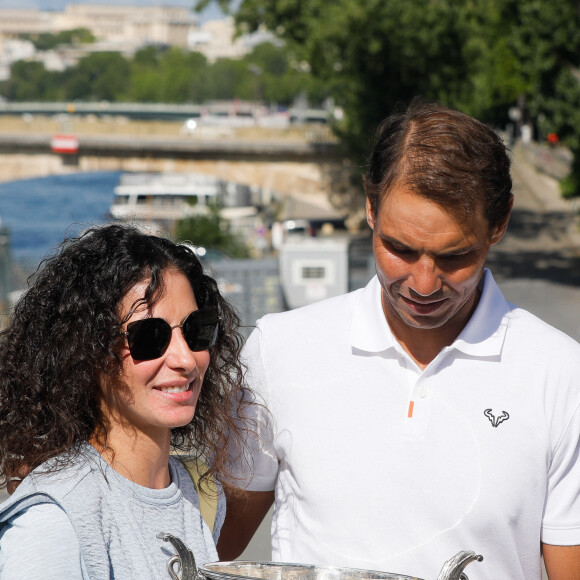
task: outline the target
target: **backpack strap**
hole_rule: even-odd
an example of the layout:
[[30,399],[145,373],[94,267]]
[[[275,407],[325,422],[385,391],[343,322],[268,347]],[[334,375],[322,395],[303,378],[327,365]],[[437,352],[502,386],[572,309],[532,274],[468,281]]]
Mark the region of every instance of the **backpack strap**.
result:
[[183,455],[176,455],[189,474],[199,497],[200,511],[202,517],[213,534],[217,513],[218,495],[215,480],[211,477],[203,483],[208,489],[208,493],[202,493],[200,490],[200,481],[201,475],[207,471],[207,466],[202,462]]

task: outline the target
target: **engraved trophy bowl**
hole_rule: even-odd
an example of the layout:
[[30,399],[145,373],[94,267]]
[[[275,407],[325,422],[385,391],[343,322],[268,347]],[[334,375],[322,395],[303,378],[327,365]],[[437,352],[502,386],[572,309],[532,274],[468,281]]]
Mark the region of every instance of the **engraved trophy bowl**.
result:
[[[171,543],[178,553],[168,563],[169,576],[174,580],[362,580],[423,580],[416,577],[392,573],[371,570],[273,562],[236,561],[230,562],[217,562],[209,563],[199,569],[196,565],[193,554],[183,543],[179,538],[165,533],[160,533],[157,537]],[[471,551],[461,551],[445,562],[436,580],[468,580],[467,576],[463,571],[468,564],[474,561],[482,561],[483,557]]]

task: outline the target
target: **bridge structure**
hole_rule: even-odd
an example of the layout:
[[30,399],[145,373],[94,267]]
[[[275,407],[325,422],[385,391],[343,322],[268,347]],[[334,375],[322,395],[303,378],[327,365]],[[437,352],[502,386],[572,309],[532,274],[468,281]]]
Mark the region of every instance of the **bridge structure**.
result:
[[[55,133],[36,133],[31,130],[10,133],[0,130],[0,182],[80,172],[120,171],[137,172],[195,173],[215,176],[227,181],[261,188],[263,205],[274,200],[283,209],[277,219],[300,218],[323,220],[345,216],[331,205],[329,191],[337,172],[350,171],[337,144],[323,140],[271,139],[243,139],[231,134],[217,138],[209,138],[209,134],[197,136],[86,133],[71,134],[77,146],[73,153],[55,152]],[[279,311],[284,308],[277,261],[271,258],[266,260],[230,261],[215,266],[215,275],[225,294],[240,311],[245,329],[249,331],[256,319],[266,313]],[[0,276],[0,315],[2,311],[2,289]]]
[[[129,119],[156,120],[184,120],[192,118],[199,118],[206,115],[222,115],[227,113],[232,116],[239,114],[257,116],[263,112],[264,106],[257,103],[237,101],[219,101],[202,105],[198,104],[188,104],[117,102],[102,101],[94,102],[12,102],[0,100],[0,116],[27,115],[60,115],[83,116],[91,115],[99,117],[123,117]],[[330,113],[324,109],[314,109],[302,107],[291,107],[286,111],[290,120],[315,123],[328,123]]]
[[331,207],[328,198],[330,176],[341,170],[345,162],[336,144],[331,142],[314,142],[290,140],[272,140],[224,138],[204,139],[166,135],[132,135],[82,134],[75,137],[79,148],[73,153],[55,152],[52,147],[54,135],[27,133],[0,133],[0,182],[79,172],[97,172],[102,171],[200,173],[219,177],[224,180],[261,188],[263,192],[285,197],[308,199],[316,205]]

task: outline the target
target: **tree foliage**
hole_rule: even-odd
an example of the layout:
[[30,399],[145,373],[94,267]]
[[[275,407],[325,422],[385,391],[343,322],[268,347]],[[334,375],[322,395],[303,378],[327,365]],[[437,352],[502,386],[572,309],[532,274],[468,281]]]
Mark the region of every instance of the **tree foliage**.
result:
[[[575,0],[342,0],[245,0],[218,0],[224,11],[236,6],[236,20],[241,30],[255,30],[264,26],[284,39],[296,59],[307,62],[316,78],[324,79],[336,100],[345,109],[345,122],[337,128],[356,162],[360,162],[376,125],[400,103],[405,104],[418,95],[447,104],[490,123],[502,126],[508,122],[508,109],[524,99],[529,113],[546,131],[555,131],[576,152],[580,152],[578,128],[580,124],[580,4]],[[198,0],[197,8],[202,9],[210,0]]]
[[73,70],[69,69],[63,75],[67,100],[115,100],[116,95],[125,95],[130,81],[129,77],[130,69],[129,62],[118,52],[97,52],[89,55],[81,59],[77,67]]
[[[513,60],[505,43],[498,42],[505,31],[499,0],[414,0],[334,0],[243,0],[236,14],[238,24],[251,30],[264,26],[280,35],[297,61],[307,61],[315,77],[323,78],[346,113],[344,124],[337,128],[353,153],[362,155],[378,122],[400,104],[405,104],[418,94],[484,117],[493,118],[499,102],[513,103],[521,89],[519,81],[513,74]],[[222,8],[227,10],[229,1],[221,0]]]
[[[37,62],[15,63],[10,80],[0,84],[0,93],[12,100],[98,99],[155,102],[203,102],[216,99],[248,99],[288,105],[300,94],[306,94],[312,103],[320,103],[330,95],[345,112],[344,119],[335,128],[354,166],[362,167],[373,132],[380,120],[418,95],[441,102],[499,127],[506,126],[509,108],[524,101],[526,113],[544,134],[554,131],[575,154],[574,173],[565,185],[571,195],[580,192],[580,4],[575,0],[297,0],[218,0],[223,10],[233,7],[240,32],[268,28],[285,44],[261,44],[250,54],[239,60],[221,59],[211,64],[200,54],[173,48],[146,47],[129,60],[118,54],[93,54],[82,59],[77,66],[62,73],[45,71]],[[197,9],[202,9],[211,0],[197,0]]]
[[313,103],[320,103],[328,94],[324,82],[313,78],[311,74],[295,65],[285,48],[269,43],[263,43],[241,59],[220,59],[210,64],[202,53],[175,48],[148,46],[138,51],[130,59],[117,52],[99,52],[90,54],[80,59],[77,65],[62,72],[46,71],[43,64],[33,61],[18,61],[12,67],[10,80],[0,83],[0,94],[11,100],[51,101],[56,100],[99,100],[136,102],[203,103],[211,100],[226,99],[258,100],[281,105],[291,105],[298,94],[306,93]]
[[91,31],[86,28],[75,28],[77,29],[66,30],[55,33],[22,34],[21,38],[31,41],[37,49],[43,51],[50,50],[62,45],[79,44],[89,44],[95,42],[95,38]]
[[570,0],[521,2],[510,0],[507,4],[509,10],[518,23],[510,36],[510,44],[521,65],[521,72],[528,89],[525,93],[526,106],[544,133],[552,132],[557,133],[561,141],[570,147],[574,155],[572,173],[563,183],[563,193],[568,196],[580,196],[580,3]]
[[179,221],[176,230],[176,240],[183,242],[188,242],[194,245],[223,252],[231,257],[240,258],[249,258],[249,250],[242,236],[232,231],[231,226],[220,214],[220,207],[214,204],[209,206],[209,210],[207,214],[196,215]]
[[60,95],[59,87],[52,82],[53,76],[44,67],[42,63],[36,62],[18,61],[12,65],[10,81],[5,83],[6,88],[3,93],[8,99],[20,101],[37,100],[39,94],[45,95],[46,100],[57,100]]

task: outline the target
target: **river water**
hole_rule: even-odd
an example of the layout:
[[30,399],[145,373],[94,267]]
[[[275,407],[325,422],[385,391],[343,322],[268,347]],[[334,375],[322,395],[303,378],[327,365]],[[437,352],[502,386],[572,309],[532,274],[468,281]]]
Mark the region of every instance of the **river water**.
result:
[[25,272],[31,272],[45,256],[52,254],[60,242],[67,236],[77,234],[89,226],[101,224],[109,220],[108,211],[113,199],[114,187],[118,184],[120,172],[100,172],[98,173],[82,173],[16,181],[0,184],[0,223],[9,228],[11,239],[11,250],[13,262]]

